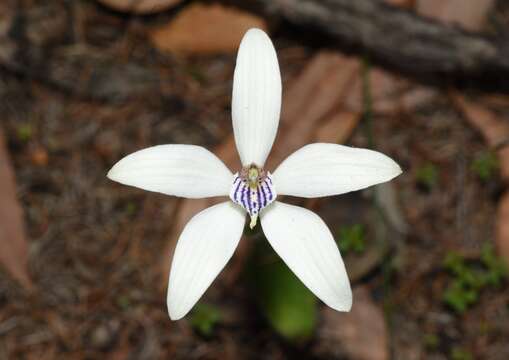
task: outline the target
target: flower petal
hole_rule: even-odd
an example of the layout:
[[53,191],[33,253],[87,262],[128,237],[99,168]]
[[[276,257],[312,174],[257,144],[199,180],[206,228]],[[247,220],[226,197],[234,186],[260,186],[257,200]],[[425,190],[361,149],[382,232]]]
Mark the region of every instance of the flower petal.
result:
[[195,215],[185,227],[178,241],[172,263],[169,281],[167,300],[169,314],[171,319],[178,320],[187,314],[224,267],[233,254],[241,237],[245,221],[245,212],[238,206],[229,201],[208,208]]
[[325,224],[318,215],[306,209],[276,201],[275,203],[265,209],[261,214],[261,222],[263,230],[270,244],[288,266],[303,283],[319,298],[329,306],[339,311],[349,311],[352,303],[352,294],[349,280],[340,253],[331,233]]
[[138,151],[123,158],[112,167],[107,176],[112,180],[128,185],[151,191],[172,195],[190,198],[197,198],[229,195],[233,174],[215,155],[203,147],[192,145],[171,144],[155,146]]
[[239,48],[234,75],[232,101],[232,115],[235,140],[242,164],[246,166],[253,163],[260,167],[263,166],[273,144],[278,128],[281,104],[281,94],[282,90],[280,72],[276,52],[269,37],[260,29],[251,29],[244,35]]
[[280,164],[273,174],[274,182],[279,194],[303,197],[318,197],[336,195],[362,189],[373,185],[389,181],[402,172],[398,164],[390,158],[382,153],[367,149],[355,148],[335,144],[315,143],[303,147],[292,154]]

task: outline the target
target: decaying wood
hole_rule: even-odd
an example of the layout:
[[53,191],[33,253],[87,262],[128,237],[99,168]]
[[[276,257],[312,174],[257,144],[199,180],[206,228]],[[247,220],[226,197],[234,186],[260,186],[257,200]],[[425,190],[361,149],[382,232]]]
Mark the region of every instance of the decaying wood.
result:
[[481,27],[485,22],[489,13],[493,8],[496,2],[495,0],[478,0],[469,2],[467,7],[464,0],[416,0],[416,9],[418,13],[424,16],[434,18],[446,23],[460,26],[465,29],[472,31],[479,31]]
[[267,14],[284,19],[298,28],[313,34],[313,42],[318,42],[326,46],[333,44],[339,49],[367,55],[375,62],[424,82],[443,85],[470,86],[489,91],[509,92],[509,84],[506,80],[509,74],[509,42],[502,42],[419,16],[407,10],[372,0],[257,0]]

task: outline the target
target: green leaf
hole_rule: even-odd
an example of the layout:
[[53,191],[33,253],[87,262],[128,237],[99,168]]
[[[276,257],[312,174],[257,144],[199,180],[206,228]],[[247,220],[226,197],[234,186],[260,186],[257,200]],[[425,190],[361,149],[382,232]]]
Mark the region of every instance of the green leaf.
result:
[[476,156],[472,163],[471,167],[472,171],[476,173],[479,178],[483,181],[487,181],[491,179],[496,173],[499,167],[498,159],[495,153],[491,151],[485,151],[476,155]]
[[472,360],[473,358],[472,354],[466,350],[459,347],[454,347],[451,352],[451,359],[454,360]]
[[451,251],[452,252],[448,252],[445,258],[444,263],[445,268],[449,271],[456,275],[461,275],[466,269],[464,258],[459,254],[455,252]]
[[428,189],[432,189],[436,185],[438,181],[439,173],[438,168],[432,163],[426,163],[426,164],[418,168],[416,172],[416,179],[418,183]]
[[365,233],[364,228],[362,224],[356,224],[349,226],[343,226],[339,229],[337,237],[337,241],[341,252],[347,252],[352,251],[358,253],[362,253],[365,249]]
[[490,285],[496,286],[500,286],[503,280],[508,277],[509,272],[506,264],[503,259],[496,255],[492,245],[488,243],[483,245],[481,252],[481,261],[488,271],[485,275],[485,282]]
[[20,125],[19,125],[16,130],[18,139],[23,142],[27,142],[32,138],[33,134],[33,128],[31,124],[27,123],[24,124]]
[[258,304],[263,314],[274,329],[285,338],[292,341],[305,341],[311,337],[315,328],[317,320],[317,299],[300,281],[273,251],[266,241],[258,241],[254,250],[254,254],[249,265],[248,274]]
[[476,303],[482,290],[488,286],[500,286],[508,274],[507,267],[503,260],[496,255],[491,244],[486,244],[482,247],[480,260],[467,262],[461,255],[450,251],[446,256],[444,263],[445,268],[451,273],[452,277],[451,283],[446,289],[443,295],[444,302],[460,314],[469,308],[468,307]]
[[440,343],[440,339],[439,338],[436,334],[432,333],[428,333],[423,336],[423,342],[426,348],[430,350],[436,350],[438,347]]
[[193,328],[203,335],[208,336],[212,335],[214,327],[221,321],[222,315],[220,309],[210,304],[202,303],[198,303],[194,308],[191,317],[191,324]]
[[465,290],[459,281],[454,281],[445,291],[443,297],[444,302],[458,313],[463,313],[468,307],[470,303],[468,297]]

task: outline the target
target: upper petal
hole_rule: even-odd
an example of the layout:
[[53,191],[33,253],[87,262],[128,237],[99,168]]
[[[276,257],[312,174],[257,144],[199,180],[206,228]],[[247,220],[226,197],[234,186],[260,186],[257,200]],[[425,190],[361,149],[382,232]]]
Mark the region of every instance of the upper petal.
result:
[[235,140],[242,164],[246,166],[253,163],[260,167],[263,166],[273,144],[278,128],[281,104],[281,94],[282,90],[280,72],[276,53],[272,43],[266,33],[258,29],[251,29],[244,35],[239,48],[234,75],[232,99],[232,115]]
[[261,214],[261,224],[264,232],[270,244],[288,266],[303,283],[319,298],[329,306],[339,311],[349,311],[352,303],[352,293],[348,277],[338,248],[330,231],[318,215],[306,209],[276,201],[275,203],[265,209]]
[[191,198],[197,198],[229,195],[233,173],[212,153],[201,146],[176,144],[174,145],[161,145],[148,148],[135,152],[123,158],[112,167],[107,176],[112,180],[128,185],[165,194]]
[[224,267],[233,254],[241,237],[245,221],[245,212],[232,202],[228,201],[208,208],[195,215],[185,227],[178,241],[172,263],[169,281],[167,300],[169,314],[171,319],[178,320],[187,314]]
[[336,144],[316,143],[307,145],[298,150],[285,159],[273,173],[274,182],[279,194],[306,197],[317,197],[335,195],[362,189],[369,186],[389,181],[402,172],[398,164],[390,158],[382,153],[367,149],[355,148]]

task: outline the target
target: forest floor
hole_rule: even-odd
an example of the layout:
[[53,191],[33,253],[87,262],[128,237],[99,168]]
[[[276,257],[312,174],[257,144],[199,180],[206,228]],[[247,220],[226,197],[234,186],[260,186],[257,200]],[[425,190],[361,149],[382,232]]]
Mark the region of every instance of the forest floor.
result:
[[[172,21],[188,4],[158,15],[137,17],[117,13],[93,1],[28,1],[22,11],[28,22],[27,38],[48,52],[47,63],[32,74],[0,66],[0,115],[25,221],[28,246],[28,273],[33,287],[23,288],[4,272],[0,272],[0,359],[282,359],[291,358],[328,359],[509,359],[509,283],[497,253],[496,232],[497,210],[505,189],[497,150],[467,116],[482,103],[482,109],[505,123],[509,114],[509,97],[431,88],[387,73],[365,62],[304,46],[289,36],[282,24],[273,24],[270,32],[278,52],[285,94],[283,108],[293,109],[301,104],[303,81],[326,88],[338,75],[337,65],[350,66],[356,79],[346,91],[339,90],[326,106],[319,90],[304,103],[313,113],[286,119],[278,134],[281,155],[314,140],[329,139],[331,128],[346,145],[374,148],[396,159],[405,172],[389,185],[314,202],[293,200],[315,209],[338,238],[354,290],[354,308],[350,314],[337,314],[321,304],[312,337],[295,343],[274,331],[261,311],[255,292],[242,269],[257,238],[246,236],[241,249],[204,296],[203,303],[211,305],[219,315],[208,331],[193,314],[178,322],[170,322],[166,308],[166,280],[178,213],[183,205],[179,199],[119,185],[106,179],[107,170],[122,157],[140,148],[169,143],[197,144],[223,152],[234,151],[226,139],[232,134],[230,111],[231,85],[235,59],[235,50],[216,54],[193,50],[184,55],[165,52],[153,43],[153,30]],[[509,25],[509,7],[502,0],[491,11],[483,31],[504,36]],[[311,135],[306,123],[313,120],[324,133]],[[322,71],[320,81],[303,76],[317,68]],[[330,74],[315,64],[320,60],[331,66]],[[331,119],[349,122],[347,128],[334,126]],[[45,59],[44,50],[36,57]]]

